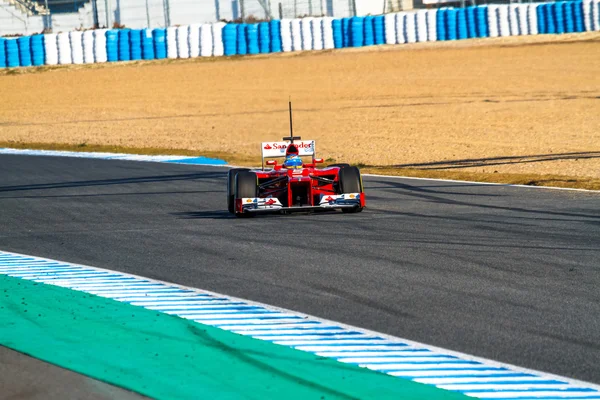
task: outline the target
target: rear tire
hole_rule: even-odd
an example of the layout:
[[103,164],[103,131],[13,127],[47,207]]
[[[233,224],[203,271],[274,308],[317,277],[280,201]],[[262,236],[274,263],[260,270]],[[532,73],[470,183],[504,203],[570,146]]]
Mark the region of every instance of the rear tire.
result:
[[229,212],[233,214],[235,211],[235,200],[234,196],[235,192],[235,178],[237,174],[241,171],[247,171],[250,169],[244,168],[233,168],[228,171],[227,180],[227,204]]
[[234,211],[236,216],[241,217],[248,217],[255,215],[251,213],[241,213],[235,212],[235,201],[239,199],[246,198],[256,198],[258,194],[258,183],[256,174],[253,172],[245,170],[247,171],[239,171],[235,177],[234,205]]
[[[358,167],[347,167],[340,169],[338,177],[340,192],[341,194],[348,193],[362,193],[363,191],[362,181]],[[363,208],[360,206],[353,208],[343,208],[341,212],[348,213],[354,213],[361,212]]]

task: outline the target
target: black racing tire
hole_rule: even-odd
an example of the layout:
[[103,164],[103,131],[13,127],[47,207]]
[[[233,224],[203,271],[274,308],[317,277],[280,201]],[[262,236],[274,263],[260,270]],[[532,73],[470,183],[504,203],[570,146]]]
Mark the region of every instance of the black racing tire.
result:
[[[235,183],[234,200],[245,198],[253,198],[257,197],[258,193],[258,184],[257,177],[255,173],[250,171],[239,171],[235,177]],[[254,216],[254,214],[250,213],[235,213],[236,216]]]
[[350,164],[346,163],[335,163],[337,164],[332,164],[327,167],[339,167],[340,169],[350,167]]
[[[356,167],[348,167],[340,169],[338,177],[339,183],[340,193],[362,193],[363,191],[362,178],[361,180],[360,170]],[[359,206],[354,208],[346,208],[341,210],[345,213],[354,213],[361,212],[363,208]]]
[[234,213],[235,203],[234,193],[235,189],[235,178],[238,172],[243,171],[248,171],[248,168],[233,168],[228,171],[227,178],[227,201],[228,211],[233,214]]

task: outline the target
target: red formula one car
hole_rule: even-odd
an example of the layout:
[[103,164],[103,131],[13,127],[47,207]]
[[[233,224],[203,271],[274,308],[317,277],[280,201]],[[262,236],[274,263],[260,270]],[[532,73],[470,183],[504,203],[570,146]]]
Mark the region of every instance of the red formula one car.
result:
[[[283,138],[283,142],[262,143],[262,152],[263,164],[262,169],[256,170],[241,168],[231,169],[228,173],[228,210],[237,216],[252,216],[257,213],[270,212],[284,212],[340,209],[348,214],[362,211],[366,204],[360,172],[358,168],[343,164],[331,165],[325,168],[316,168],[317,164],[322,163],[323,159],[315,158],[315,141],[302,141],[300,137],[291,136]],[[275,160],[267,160],[266,165],[273,168],[265,170],[265,158],[286,157],[282,165]],[[305,164],[302,158],[312,158]]]

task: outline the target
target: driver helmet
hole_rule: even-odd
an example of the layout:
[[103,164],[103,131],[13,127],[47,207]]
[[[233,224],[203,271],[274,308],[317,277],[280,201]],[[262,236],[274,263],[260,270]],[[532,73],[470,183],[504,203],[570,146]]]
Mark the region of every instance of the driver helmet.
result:
[[298,149],[293,144],[288,147],[285,160],[283,164],[285,168],[297,169],[302,168],[303,164],[303,163],[301,159],[298,154]]

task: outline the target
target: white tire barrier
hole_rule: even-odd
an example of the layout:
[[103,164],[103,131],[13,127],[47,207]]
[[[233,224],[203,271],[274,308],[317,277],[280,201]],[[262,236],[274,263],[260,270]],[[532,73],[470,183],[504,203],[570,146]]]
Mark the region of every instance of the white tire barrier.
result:
[[428,40],[431,41],[437,41],[437,10],[427,10],[427,16],[428,36]]
[[600,30],[600,1],[596,0],[592,1],[592,20],[593,20],[592,24],[592,28],[595,32],[596,31]]
[[494,5],[489,5],[488,8],[488,16],[489,36],[492,37],[498,37],[500,34],[498,12],[498,6]]
[[178,57],[177,42],[177,27],[168,27],[167,30],[166,40],[167,42],[167,57],[170,59],[175,59]]
[[83,45],[82,41],[83,33],[79,31],[73,31],[69,33],[71,45],[72,57],[72,64],[83,64],[84,60],[83,51]]
[[384,18],[385,22],[385,44],[397,44],[397,33],[396,35],[397,27],[397,14],[386,14]]
[[498,18],[499,36],[506,37],[511,35],[510,27],[509,10],[509,5],[499,5],[497,10],[498,14]]
[[417,14],[413,12],[406,14],[405,22],[406,38],[406,42],[409,43],[414,43],[417,41],[416,26],[416,16]]
[[213,24],[212,25],[213,47],[213,56],[224,56],[224,49],[222,37],[222,31],[226,24],[221,22]]
[[203,24],[200,28],[200,55],[203,57],[209,57],[213,55],[213,41],[212,28],[210,24]]
[[530,4],[528,5],[527,6],[527,13],[529,28],[529,34],[533,35],[537,35],[538,33],[538,23],[537,8],[537,4]]
[[194,58],[200,56],[200,47],[201,49],[200,40],[200,36],[201,24],[191,24],[189,27],[189,34],[188,38],[189,48],[189,57]]
[[106,35],[107,29],[100,29],[98,30],[94,30],[94,55],[96,63],[102,63],[107,62]]
[[44,37],[45,65],[57,65],[59,61],[59,58],[57,42],[57,34],[45,34]]
[[282,50],[284,52],[291,52],[293,49],[292,26],[292,21],[288,19],[282,19],[280,27],[281,36]]
[[189,37],[189,26],[186,25],[184,26],[177,27],[176,37],[177,43],[177,50],[178,58],[190,58],[190,53],[188,37]]
[[292,47],[292,51],[301,51],[302,49],[302,32],[301,21],[298,19],[295,19],[291,20],[291,27]]
[[518,13],[518,4],[509,4],[508,7],[509,32],[511,36],[517,36],[522,35],[519,24]]
[[396,43],[398,44],[402,44],[407,43],[407,40],[405,32],[406,30],[406,21],[407,13],[405,12],[400,12],[396,14]]
[[520,35],[529,35],[528,20],[528,4],[519,4],[516,8],[517,19],[518,25],[518,30]]
[[57,40],[59,60],[59,64],[63,65],[68,64],[72,64],[71,45],[68,32],[62,32],[57,35]]
[[332,23],[334,18],[330,17],[324,17],[322,22],[323,32],[323,45],[324,49],[335,49],[335,44],[333,34],[333,30]]
[[427,22],[428,10],[419,10],[416,14],[416,40],[419,42],[424,42],[428,41],[428,31]]
[[313,41],[312,46],[313,50],[321,50],[324,48],[323,33],[323,18],[316,18],[312,20],[311,25],[312,37]]
[[302,50],[313,50],[312,24],[313,18],[308,17],[300,20],[301,22],[302,46]]
[[83,32],[83,62],[87,64],[95,63],[94,49],[95,43],[94,36],[94,32],[90,30]]

